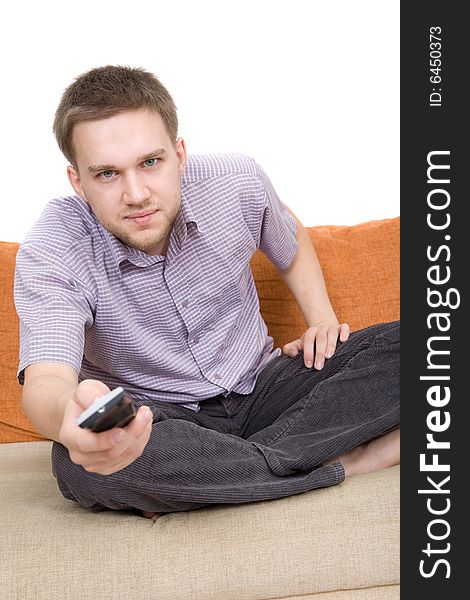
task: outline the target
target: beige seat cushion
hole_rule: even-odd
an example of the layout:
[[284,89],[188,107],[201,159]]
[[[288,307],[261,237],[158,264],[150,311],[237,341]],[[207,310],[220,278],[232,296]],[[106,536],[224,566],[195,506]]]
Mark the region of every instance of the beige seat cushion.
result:
[[0,444],[0,528],[1,532],[0,593],[1,598],[28,600],[120,599],[157,600],[233,600],[300,597],[330,600],[386,600],[399,598],[399,467],[349,478],[341,485],[277,500],[236,506],[222,506],[163,516],[156,523],[125,512],[90,512],[60,496],[50,468],[50,442]]

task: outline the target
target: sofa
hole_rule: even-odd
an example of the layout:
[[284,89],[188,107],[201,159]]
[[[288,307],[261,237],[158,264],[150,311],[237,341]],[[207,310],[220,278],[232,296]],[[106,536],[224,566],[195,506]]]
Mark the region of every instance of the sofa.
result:
[[[20,402],[21,389],[16,380],[18,349],[18,322],[13,303],[13,286],[16,243],[0,242],[0,377],[2,389],[0,407],[0,597],[9,600],[137,599],[142,600],[250,600],[294,598],[298,600],[384,600],[399,599],[399,466],[348,478],[340,485],[275,500],[214,507],[164,515],[154,522],[127,511],[89,511],[62,497],[51,472],[50,453],[51,441],[43,438],[25,416]],[[399,319],[399,217],[346,226],[328,226],[307,228],[322,266],[330,298],[340,321],[347,321],[353,330],[375,323]],[[303,318],[287,287],[264,255],[257,251],[251,263],[259,295],[261,311],[277,347],[300,336],[306,328]]]

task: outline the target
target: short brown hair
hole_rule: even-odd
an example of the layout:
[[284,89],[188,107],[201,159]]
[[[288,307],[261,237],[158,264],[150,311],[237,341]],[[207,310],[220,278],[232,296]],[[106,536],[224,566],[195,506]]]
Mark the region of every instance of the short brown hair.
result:
[[148,108],[159,113],[172,142],[176,141],[178,130],[178,122],[175,103],[167,90],[160,82],[155,75],[141,68],[110,65],[93,69],[77,77],[72,84],[67,87],[63,94],[55,115],[53,130],[60,149],[72,165],[76,166],[75,153],[72,141],[73,128],[78,122],[98,120],[114,116],[120,112],[142,108]]

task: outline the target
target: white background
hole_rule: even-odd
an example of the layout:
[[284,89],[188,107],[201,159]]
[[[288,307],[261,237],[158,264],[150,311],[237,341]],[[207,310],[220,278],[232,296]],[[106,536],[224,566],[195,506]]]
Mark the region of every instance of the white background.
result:
[[189,152],[242,152],[253,156],[269,175],[280,197],[306,225],[351,224],[399,215],[399,0],[293,0],[289,3],[277,0],[197,0],[132,2],[128,0],[63,2],[29,1],[2,4],[0,45],[1,57],[1,195],[0,240],[21,241],[50,198],[73,193],[65,174],[66,163],[56,146],[51,130],[54,113],[64,88],[83,71],[107,64],[137,65],[155,73],[173,95],[178,108],[181,135],[185,138]]

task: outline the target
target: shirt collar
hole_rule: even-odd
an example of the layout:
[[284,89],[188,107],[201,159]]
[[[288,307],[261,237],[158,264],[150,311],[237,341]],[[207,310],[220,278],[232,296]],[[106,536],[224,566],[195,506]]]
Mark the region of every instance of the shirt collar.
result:
[[180,211],[187,230],[196,229],[198,232],[203,233],[202,224],[202,218],[201,214],[198,214],[197,205],[196,203],[192,203],[188,197],[188,193],[183,189],[181,193],[182,198],[181,207]]
[[111,253],[116,263],[119,267],[126,261],[127,261],[137,266],[145,267],[163,261],[165,257],[159,255],[151,256],[143,252],[128,246],[123,243],[112,234],[103,228],[101,229],[111,251]]

